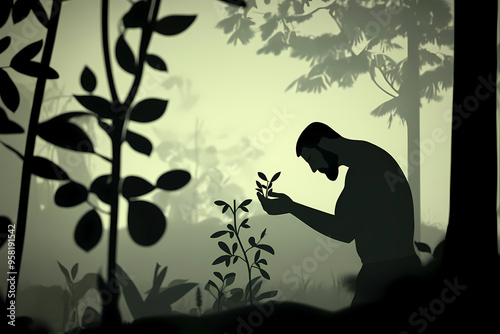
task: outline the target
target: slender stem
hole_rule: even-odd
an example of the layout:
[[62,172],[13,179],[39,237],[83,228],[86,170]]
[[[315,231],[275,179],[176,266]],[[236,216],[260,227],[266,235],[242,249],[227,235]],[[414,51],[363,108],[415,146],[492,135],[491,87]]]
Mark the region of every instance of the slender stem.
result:
[[[242,251],[244,256],[244,260],[247,266],[248,276],[249,285],[252,279],[251,276],[251,269],[249,261],[247,255],[246,251],[244,249],[243,245],[239,236],[239,233],[235,233],[237,240]],[[237,230],[237,224],[236,219],[237,219],[236,215],[237,213],[236,200],[234,200],[233,203],[234,208],[233,213],[233,218],[234,228],[236,232]],[[249,297],[250,303],[254,304],[253,303],[252,289],[250,285],[249,292]]]
[[[43,78],[38,78],[36,83],[26,139],[24,155],[24,161],[22,171],[18,210],[16,228],[16,259],[13,271],[18,273],[15,277],[15,285],[17,288],[19,282],[23,255],[25,236],[29,201],[29,197],[33,164],[33,158],[37,132],[38,123],[47,79]],[[61,9],[61,0],[53,0],[51,10],[51,15],[47,27],[47,34],[40,64],[44,67],[49,67],[54,47]]]
[[118,97],[112,71],[109,49],[108,15],[109,9],[109,0],[102,0],[102,14],[101,18],[102,32],[102,38],[103,48],[105,63],[106,72],[110,91],[113,102],[112,106],[118,103]]
[[8,149],[14,153],[22,160],[24,160],[24,158],[22,154],[17,150],[11,146],[0,140],[0,143]]
[[[151,19],[147,26],[143,29],[141,38],[138,61],[138,68],[135,77],[128,95],[124,102],[127,110],[125,114],[124,121],[125,125],[122,131],[126,131],[128,127],[128,123],[130,119],[131,107],[133,101],[138,91],[143,72],[146,53],[153,31],[156,20],[158,14],[160,1],[156,0],[150,0],[148,2],[148,6],[150,9]],[[122,133],[122,138],[126,138],[125,137],[126,132]],[[155,3],[152,8],[152,1]]]

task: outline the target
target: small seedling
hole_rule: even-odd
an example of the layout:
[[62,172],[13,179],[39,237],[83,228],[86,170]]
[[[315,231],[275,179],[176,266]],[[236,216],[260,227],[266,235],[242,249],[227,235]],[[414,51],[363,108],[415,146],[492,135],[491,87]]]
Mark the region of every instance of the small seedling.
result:
[[272,191],[273,182],[275,182],[279,177],[281,173],[282,172],[278,172],[269,180],[264,173],[260,172],[258,172],[258,174],[259,178],[265,182],[266,182],[266,185],[262,184],[258,179],[256,182],[257,188],[254,189],[267,198],[268,198],[268,196]]
[[[237,214],[239,210],[248,212],[247,206],[251,203],[252,199],[247,199],[237,206],[235,199],[232,206],[221,200],[213,202],[218,206],[222,206],[222,212],[223,214],[230,210],[233,220],[233,224],[228,224],[226,229],[213,233],[210,238],[219,238],[227,234],[230,239],[236,238],[236,241],[232,244],[231,248],[223,241],[218,242],[219,247],[225,254],[218,257],[211,265],[217,265],[223,263],[228,267],[239,260],[243,261],[246,265],[248,276],[248,282],[245,289],[231,289],[231,297],[226,297],[226,293],[225,289],[234,282],[235,274],[231,273],[224,276],[218,272],[213,273],[222,283],[218,286],[210,279],[205,288],[209,292],[211,286],[217,290],[217,297],[212,293],[218,303],[217,309],[220,310],[225,301],[231,303],[235,303],[241,300],[247,303],[254,303],[266,298],[271,298],[277,295],[276,290],[261,293],[257,295],[262,284],[259,280],[262,276],[269,281],[271,275],[262,267],[267,265],[267,260],[262,257],[262,251],[274,255],[274,249],[269,245],[262,243],[262,239],[265,237],[267,229],[262,230],[258,242],[254,236],[248,237],[248,247],[242,241],[241,229],[250,229],[249,218],[245,218],[238,225],[237,218]],[[260,276],[252,278],[252,270],[259,270]]]

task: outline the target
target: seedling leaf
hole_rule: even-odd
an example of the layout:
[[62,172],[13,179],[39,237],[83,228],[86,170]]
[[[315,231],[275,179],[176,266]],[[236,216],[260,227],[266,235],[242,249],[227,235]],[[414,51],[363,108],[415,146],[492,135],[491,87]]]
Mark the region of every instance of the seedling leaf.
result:
[[282,172],[278,172],[272,177],[271,182],[272,182],[276,181],[279,177],[281,173]]
[[79,264],[77,263],[72,267],[71,272],[71,276],[73,280],[74,280],[78,272],[78,268]]
[[213,274],[223,282],[224,280],[224,279],[221,273],[219,272],[214,272]]
[[241,210],[246,212],[250,212],[249,211],[246,207],[243,206],[239,208],[241,209]]
[[217,290],[219,290],[216,284],[211,280],[209,280],[205,286],[205,290],[209,291],[209,287],[212,286]]
[[271,246],[264,244],[258,244],[260,245],[255,245],[255,247],[256,247],[270,253],[274,255],[275,254],[274,250]]
[[260,301],[264,299],[272,298],[276,296],[278,292],[277,290],[271,290],[273,291],[269,291],[261,293],[260,295],[255,298],[256,301]]
[[227,244],[221,241],[219,241],[218,244],[221,249],[225,252],[229,254],[231,254],[230,250]]
[[222,210],[223,215],[227,210],[228,210],[229,206],[230,205],[225,205]]
[[258,175],[262,180],[267,181],[267,178],[264,173],[260,172],[258,172]]
[[215,205],[220,206],[229,205],[225,202],[220,200],[218,200],[214,202]]
[[225,275],[224,279],[226,282],[226,286],[228,286],[232,284],[235,280],[235,275],[237,274],[233,273],[227,273],[229,274]]
[[256,181],[256,184],[258,188],[262,188],[262,184],[258,181]]
[[260,260],[261,250],[258,250],[255,254],[254,258],[254,262],[258,262],[259,258]]
[[238,244],[237,243],[233,243],[232,247],[232,251],[233,255],[237,250],[238,248]]
[[227,260],[225,259],[229,257],[228,255],[223,255],[217,258],[217,259],[213,261],[212,265],[215,265],[223,262]]
[[257,246],[255,240],[256,239],[252,236],[250,237],[249,237],[248,241],[251,246]]
[[213,233],[211,236],[211,238],[217,238],[229,232],[227,231],[220,231]]
[[260,268],[259,269],[261,274],[265,279],[269,280],[270,278],[269,274],[264,269]]
[[70,289],[73,284],[72,279],[71,281],[70,275],[67,269],[58,261],[57,260],[58,265],[64,276],[69,288],[70,286]]
[[267,228],[266,229],[265,228],[261,234],[260,238],[262,239],[266,234]]

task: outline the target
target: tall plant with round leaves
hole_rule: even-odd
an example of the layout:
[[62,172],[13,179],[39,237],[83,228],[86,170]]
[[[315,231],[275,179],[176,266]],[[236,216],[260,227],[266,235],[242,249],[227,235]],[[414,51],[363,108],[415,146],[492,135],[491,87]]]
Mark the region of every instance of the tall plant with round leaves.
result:
[[[102,39],[107,82],[109,87],[110,97],[94,94],[99,82],[99,76],[88,66],[83,67],[80,77],[80,83],[84,93],[73,95],[86,111],[69,112],[54,117],[39,125],[37,133],[40,138],[54,145],[83,154],[91,154],[99,156],[104,162],[110,164],[110,172],[99,176],[85,184],[76,181],[61,167],[49,160],[43,161],[37,169],[39,176],[63,181],[53,197],[58,206],[67,208],[85,205],[90,207],[77,222],[74,234],[75,243],[86,252],[90,251],[99,243],[103,234],[103,217],[109,218],[108,265],[107,271],[108,287],[111,294],[110,302],[105,305],[103,311],[103,325],[110,325],[120,321],[120,316],[117,307],[118,292],[109,285],[116,280],[116,262],[119,202],[121,197],[128,201],[127,227],[131,238],[139,246],[151,246],[158,242],[167,229],[167,220],[160,208],[142,197],[158,189],[164,191],[173,191],[183,188],[190,180],[191,176],[188,171],[178,169],[167,171],[158,176],[156,183],[152,184],[140,176],[133,175],[122,177],[122,147],[125,142],[137,153],[149,156],[153,150],[153,143],[145,136],[128,129],[131,122],[147,124],[160,119],[167,109],[168,101],[156,98],[148,98],[138,101],[136,99],[145,68],[148,66],[157,71],[167,72],[167,65],[160,56],[147,52],[153,34],[171,36],[183,33],[193,22],[196,16],[174,15],[158,18],[160,0],[137,1],[133,3],[128,11],[123,17],[120,33],[114,45],[114,55],[110,51],[110,44],[108,34],[109,0],[103,0],[101,9]],[[107,157],[97,152],[91,139],[73,120],[81,117],[94,118],[95,122],[111,139],[111,156]],[[134,77],[126,98],[119,99],[111,65],[112,54],[122,70]],[[139,50],[133,50],[127,39],[129,30],[140,30]]]
[[[0,143],[23,161],[21,176],[21,183],[15,232],[16,242],[16,258],[12,272],[16,272],[14,285],[17,286],[21,271],[21,263],[23,255],[31,181],[32,175],[50,178],[54,178],[58,168],[49,161],[41,157],[35,157],[34,152],[38,123],[47,79],[58,79],[58,73],[50,65],[61,9],[62,0],[52,0],[49,13],[39,0],[29,1],[19,1],[8,0],[0,2],[0,28],[4,26],[10,17],[14,25],[21,22],[33,12],[37,20],[47,31],[45,40],[38,40],[25,46],[12,57],[9,64],[0,64],[0,97],[5,109],[0,106],[0,135],[7,135],[26,133],[25,148],[23,154],[0,139]],[[28,126],[26,130],[14,121],[10,120],[5,110],[6,109],[13,113],[17,111],[21,102],[19,91],[11,76],[13,71],[36,79]],[[17,43],[12,43],[12,36],[7,36],[0,39],[0,54],[4,52]],[[41,53],[41,61],[33,60]],[[12,300],[6,303],[15,302],[15,295]]]

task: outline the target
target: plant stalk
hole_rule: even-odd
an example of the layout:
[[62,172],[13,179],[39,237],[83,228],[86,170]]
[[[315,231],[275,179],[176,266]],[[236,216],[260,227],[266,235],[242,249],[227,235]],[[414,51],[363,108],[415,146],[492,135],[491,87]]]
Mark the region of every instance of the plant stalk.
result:
[[[11,272],[15,272],[15,286],[17,290],[20,276],[26,230],[27,218],[29,203],[29,199],[33,162],[34,151],[36,140],[38,123],[41,110],[47,78],[38,78],[36,84],[35,89],[27,133],[24,155],[24,161],[22,169],[19,201],[15,236],[16,240],[16,258],[14,268]],[[54,47],[61,9],[61,0],[53,0],[51,10],[51,15],[47,27],[47,34],[41,60],[42,67],[49,67]],[[13,299],[15,302],[15,295]]]
[[253,299],[251,283],[252,278],[251,277],[251,269],[249,261],[247,255],[240,238],[239,235],[237,227],[237,219],[236,215],[237,213],[236,200],[233,200],[233,218],[235,234],[241,250],[242,250],[245,259],[244,259],[247,266],[249,287],[249,300],[252,305],[253,303]]

